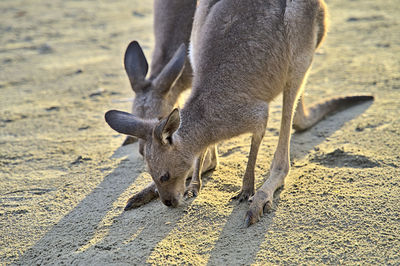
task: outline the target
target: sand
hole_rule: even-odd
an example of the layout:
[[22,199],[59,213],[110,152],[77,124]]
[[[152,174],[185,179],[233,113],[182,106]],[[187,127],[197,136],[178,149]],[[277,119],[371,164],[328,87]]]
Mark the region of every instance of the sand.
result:
[[[137,144],[120,147],[124,137],[111,130],[104,121],[104,112],[110,109],[129,110],[133,95],[122,65],[123,53],[128,43],[134,39],[139,40],[148,58],[153,50],[152,15],[151,1],[127,0],[106,1],[16,0],[1,0],[0,8],[0,264],[32,265],[37,264],[99,265],[166,264],[224,265],[247,264],[400,264],[400,41],[400,8],[397,1],[348,0],[326,1],[330,9],[331,25],[326,42],[317,54],[307,87],[307,102],[313,102],[327,96],[368,92],[375,95],[375,101],[357,106],[329,117],[306,132],[293,134],[291,146],[292,168],[283,190],[276,194],[275,211],[264,216],[257,224],[246,229],[242,226],[248,203],[238,204],[230,199],[240,188],[250,145],[250,135],[242,136],[220,143],[220,167],[204,177],[204,184],[199,196],[176,209],[167,208],[158,200],[132,211],[123,212],[126,200],[151,180],[137,151]],[[281,102],[279,97],[272,104],[268,128],[260,151],[256,169],[257,187],[266,179],[278,136]]]

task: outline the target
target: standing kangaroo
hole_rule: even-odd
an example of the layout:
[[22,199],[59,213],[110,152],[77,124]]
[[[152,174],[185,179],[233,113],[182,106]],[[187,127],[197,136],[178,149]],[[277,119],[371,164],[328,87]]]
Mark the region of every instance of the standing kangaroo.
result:
[[[296,129],[304,130],[315,124],[330,112],[349,104],[373,99],[372,96],[357,96],[338,98],[328,100],[309,109],[304,107],[302,94],[305,81],[312,62],[314,53],[321,43],[326,33],[326,7],[323,0],[201,0],[196,12],[191,40],[191,59],[194,72],[191,95],[181,112],[175,109],[164,119],[159,122],[143,120],[127,113],[113,110],[106,113],[105,118],[111,127],[119,132],[139,137],[146,140],[145,156],[149,169],[164,205],[177,207],[185,189],[185,178],[194,161],[201,161],[208,146],[244,133],[252,133],[251,148],[241,190],[234,198],[240,201],[249,200],[250,206],[245,218],[245,224],[248,226],[258,221],[263,212],[271,210],[274,192],[283,185],[290,168],[289,147],[292,124]],[[267,123],[269,103],[282,92],[283,94],[282,117],[278,143],[267,180],[255,193],[254,180],[254,170],[259,147],[264,135]],[[295,106],[300,97],[300,103],[294,119]]]
[[[171,112],[180,94],[191,86],[192,76],[192,69],[190,63],[185,60],[193,22],[193,18],[196,8],[196,0],[154,0],[153,6],[154,12],[153,29],[155,37],[155,45],[151,63],[151,73],[149,79],[145,79],[148,71],[148,64],[145,56],[138,42],[134,41],[129,44],[126,50],[124,61],[125,69],[130,81],[131,86],[135,94],[132,110],[132,114],[139,117],[149,119],[165,117]],[[137,139],[129,135],[122,145],[130,144]],[[140,152],[143,153],[143,141],[140,141]]]
[[[151,73],[149,79],[145,79],[148,71],[148,64],[145,56],[138,42],[134,41],[129,44],[126,50],[124,60],[125,69],[130,81],[131,86],[135,94],[132,110],[132,114],[138,117],[148,119],[156,119],[164,117],[170,113],[181,93],[191,86],[192,76],[192,69],[190,64],[186,58],[188,45],[192,28],[193,18],[196,8],[196,0],[154,0],[154,19],[153,23],[155,38],[155,45],[151,63]],[[152,183],[143,190],[129,199],[125,210],[145,204],[158,196],[155,184]],[[206,155],[205,171],[213,169],[218,165],[216,147],[213,147]],[[128,136],[122,145],[126,145],[136,141],[136,137]],[[139,152],[143,155],[144,140],[139,140]],[[191,195],[196,195],[198,190],[195,186],[194,188],[187,192]]]

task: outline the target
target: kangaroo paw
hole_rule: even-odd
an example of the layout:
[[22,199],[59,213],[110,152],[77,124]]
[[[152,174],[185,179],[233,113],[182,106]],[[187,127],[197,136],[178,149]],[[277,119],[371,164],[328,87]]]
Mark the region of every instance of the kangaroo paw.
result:
[[151,189],[145,189],[131,197],[127,202],[127,203],[124,209],[126,211],[132,209],[137,208],[149,202],[158,197],[158,193]]
[[245,226],[248,227],[253,224],[259,221],[259,220],[263,214],[263,213],[267,213],[272,211],[273,209],[273,198],[262,191],[257,191],[253,198],[249,209],[246,214],[245,221]]
[[190,183],[188,187],[186,189],[184,195],[185,199],[190,199],[188,198],[196,197],[198,194],[200,190],[200,184],[198,183]]
[[254,194],[254,190],[252,189],[242,189],[237,195],[231,198],[231,199],[240,201],[238,202],[240,203],[246,201],[248,201]]

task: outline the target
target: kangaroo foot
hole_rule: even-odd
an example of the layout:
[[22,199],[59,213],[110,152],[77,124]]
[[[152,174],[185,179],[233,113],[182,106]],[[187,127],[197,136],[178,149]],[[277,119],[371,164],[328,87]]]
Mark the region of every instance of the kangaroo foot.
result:
[[273,196],[269,195],[262,191],[257,191],[255,195],[250,200],[251,204],[249,209],[246,214],[245,221],[245,226],[248,227],[253,224],[259,221],[259,220],[263,214],[264,213],[268,213],[272,211],[273,209]]
[[201,183],[190,183],[188,187],[186,189],[184,195],[185,199],[190,199],[188,198],[196,197],[198,194],[200,190],[201,185],[199,184]]
[[254,189],[242,189],[237,195],[231,198],[231,199],[240,201],[238,202],[240,203],[249,200],[254,194]]
[[128,200],[126,205],[124,209],[126,211],[132,209],[137,208],[151,201],[159,196],[154,183],[151,183],[150,185],[138,193],[133,196]]

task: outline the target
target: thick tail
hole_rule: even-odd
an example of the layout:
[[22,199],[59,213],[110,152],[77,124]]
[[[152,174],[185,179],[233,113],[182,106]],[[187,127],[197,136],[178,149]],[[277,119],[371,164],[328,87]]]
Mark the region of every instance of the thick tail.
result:
[[306,130],[316,124],[326,116],[345,109],[358,104],[374,100],[374,96],[370,95],[356,95],[352,96],[348,96],[336,97],[324,100],[315,104],[310,107],[305,107],[304,102],[304,96],[300,97],[300,100],[295,113],[293,124],[293,128],[297,131],[302,131]]

